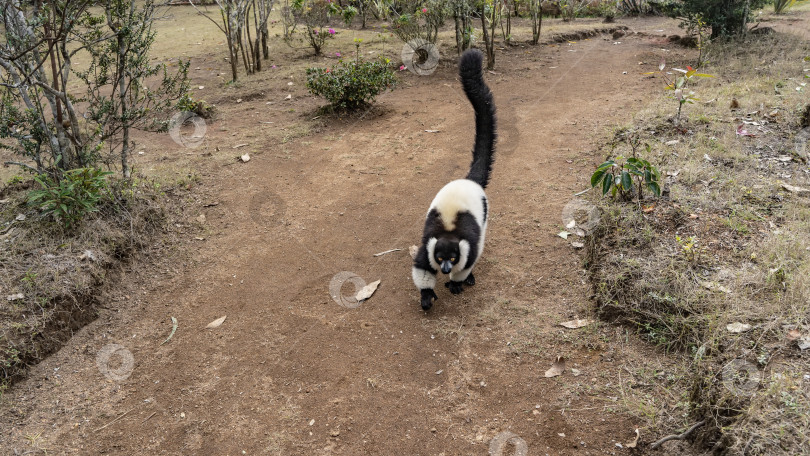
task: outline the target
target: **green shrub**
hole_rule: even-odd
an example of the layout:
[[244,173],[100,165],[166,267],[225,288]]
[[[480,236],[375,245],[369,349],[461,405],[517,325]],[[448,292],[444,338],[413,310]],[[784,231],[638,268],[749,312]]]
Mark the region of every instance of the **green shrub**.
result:
[[178,101],[176,105],[177,109],[184,112],[191,112],[205,119],[211,118],[214,112],[214,107],[203,100],[196,100],[186,91]]
[[62,223],[66,229],[76,225],[87,214],[97,210],[96,206],[103,196],[103,192],[107,187],[106,176],[112,174],[96,168],[80,168],[66,171],[61,179],[57,181],[45,175],[41,175],[35,178],[42,188],[30,192],[28,203],[39,208],[43,215],[48,216]]
[[[660,174],[657,168],[644,159],[638,157],[634,156],[625,159],[622,155],[605,162],[598,167],[591,177],[592,188],[599,186],[602,190],[602,194],[605,195],[612,190],[612,195],[626,201],[631,199],[635,190],[639,200],[643,199],[643,189],[646,188],[657,197],[661,195],[660,182]],[[649,145],[645,145],[648,155],[652,153]]]
[[394,72],[388,59],[381,59],[373,62],[340,62],[336,68],[310,68],[306,69],[307,79],[307,87],[312,94],[322,96],[327,99],[333,108],[351,111],[370,105],[378,95],[387,89],[393,89],[396,83]]
[[766,4],[770,0],[683,0],[679,2],[666,1],[661,4],[669,15],[683,20],[682,26],[687,26],[699,19],[705,22],[711,29],[711,39],[723,36],[729,36],[744,33],[748,22],[753,16],[754,10]]

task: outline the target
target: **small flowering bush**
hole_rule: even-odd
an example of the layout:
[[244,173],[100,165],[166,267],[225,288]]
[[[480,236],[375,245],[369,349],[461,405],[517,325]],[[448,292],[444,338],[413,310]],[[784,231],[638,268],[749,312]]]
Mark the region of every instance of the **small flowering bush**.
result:
[[314,51],[316,55],[320,55],[327,39],[333,38],[336,33],[335,29],[328,27],[331,17],[341,15],[341,10],[338,4],[332,0],[294,0],[291,5],[291,9],[295,22],[304,24],[305,28],[306,40],[309,45]]
[[390,60],[382,58],[376,61],[364,62],[358,60],[347,63],[341,60],[336,68],[310,68],[306,69],[307,79],[307,87],[312,94],[325,97],[334,109],[353,111],[367,106],[372,103],[377,96],[387,89],[393,89],[396,81]]
[[397,5],[397,9],[392,5],[392,15],[394,19],[392,25],[392,30],[404,43],[418,38],[434,44],[437,42],[439,28],[444,24],[445,18],[449,15],[446,2],[439,0],[405,0]]

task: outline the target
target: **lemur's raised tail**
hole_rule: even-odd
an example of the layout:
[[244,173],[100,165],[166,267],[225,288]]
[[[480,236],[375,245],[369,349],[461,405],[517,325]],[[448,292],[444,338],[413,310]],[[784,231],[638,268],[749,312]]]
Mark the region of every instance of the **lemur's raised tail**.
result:
[[459,71],[464,91],[474,109],[476,130],[471,167],[465,179],[455,180],[447,184],[438,192],[430,206],[426,220],[421,245],[415,258],[412,273],[414,282],[421,294],[421,305],[424,310],[430,309],[437,296],[434,290],[437,271],[449,274],[450,281],[445,284],[453,294],[461,293],[464,284],[471,285],[475,284],[472,268],[480,257],[483,248],[487,226],[488,202],[484,189],[489,181],[494,155],[494,147],[496,138],[495,111],[492,95],[483,79],[482,68],[483,56],[479,50],[468,50],[460,58]]

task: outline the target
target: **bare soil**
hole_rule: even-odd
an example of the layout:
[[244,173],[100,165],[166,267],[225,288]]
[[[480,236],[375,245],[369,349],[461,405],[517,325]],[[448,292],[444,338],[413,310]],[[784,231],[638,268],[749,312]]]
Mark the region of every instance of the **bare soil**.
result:
[[[282,68],[208,97],[219,106],[217,120],[208,124],[204,144],[196,149],[183,148],[165,135],[144,138],[136,164],[146,171],[168,161],[189,169],[195,183],[187,204],[188,219],[175,221],[181,240],[161,258],[145,258],[107,291],[107,307],[58,352],[30,370],[28,378],[7,391],[0,405],[0,446],[5,454],[190,454],[313,454],[440,455],[497,454],[509,431],[525,442],[529,454],[621,454],[645,421],[628,401],[628,389],[645,387],[622,382],[623,371],[641,366],[665,366],[664,357],[620,328],[597,323],[572,331],[556,324],[590,314],[590,292],[578,252],[559,236],[562,210],[587,183],[598,157],[594,144],[651,98],[661,96],[660,82],[640,75],[656,68],[662,55],[674,62],[693,52],[669,45],[664,36],[678,32],[675,22],[658,19],[624,21],[632,33],[617,40],[607,35],[553,45],[508,47],[498,53],[497,71],[485,73],[498,109],[499,142],[489,193],[492,216],[486,249],[476,272],[477,284],[454,297],[441,285],[433,310],[422,313],[410,275],[409,246],[418,242],[426,208],[438,188],[467,172],[474,129],[473,113],[460,88],[453,59],[447,57],[429,78],[401,72],[402,87],[381,97],[365,115],[341,118],[317,117],[322,101],[307,95],[300,73],[290,79]],[[343,307],[330,297],[330,280],[345,270],[367,281],[382,280],[376,295],[356,308]],[[133,370],[119,380],[104,376],[96,361],[108,344],[119,344],[132,354]],[[194,85],[216,87],[227,67],[220,54],[192,55]],[[543,377],[557,356],[566,357],[568,370],[558,378]],[[126,358],[111,357],[107,369],[127,373]],[[166,344],[173,317],[179,322],[177,332]],[[208,323],[227,314],[219,328],[205,329]],[[241,164],[235,158],[248,151],[252,160]],[[641,443],[656,440],[641,428]],[[395,248],[404,249],[375,258],[372,254]],[[519,446],[503,445],[504,455],[519,450]]]

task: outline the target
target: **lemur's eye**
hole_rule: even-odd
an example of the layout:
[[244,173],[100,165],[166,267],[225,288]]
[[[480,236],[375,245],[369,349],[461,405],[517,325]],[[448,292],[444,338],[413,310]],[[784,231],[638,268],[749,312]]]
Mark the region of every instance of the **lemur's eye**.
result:
[[456,260],[456,258],[454,257],[453,258],[452,257],[450,261],[452,262],[455,262]]
[[442,262],[443,261],[442,257],[439,257],[437,258],[439,262]]

